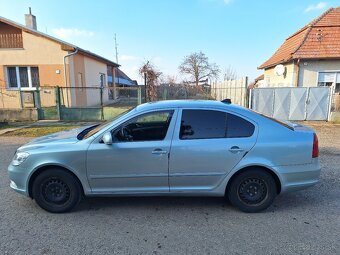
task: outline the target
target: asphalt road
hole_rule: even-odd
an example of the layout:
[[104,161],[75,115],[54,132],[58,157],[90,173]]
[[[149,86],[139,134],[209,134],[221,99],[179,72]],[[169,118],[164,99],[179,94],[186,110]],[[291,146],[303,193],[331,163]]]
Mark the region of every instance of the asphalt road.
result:
[[256,214],[246,214],[236,210],[220,198],[112,198],[88,199],[82,202],[75,212],[64,214],[51,214],[42,210],[31,200],[10,190],[6,169],[17,147],[30,140],[26,138],[8,137],[0,137],[0,254],[340,254],[340,125],[314,125],[319,134],[322,171],[320,184],[307,190],[278,196],[273,205],[267,211]]

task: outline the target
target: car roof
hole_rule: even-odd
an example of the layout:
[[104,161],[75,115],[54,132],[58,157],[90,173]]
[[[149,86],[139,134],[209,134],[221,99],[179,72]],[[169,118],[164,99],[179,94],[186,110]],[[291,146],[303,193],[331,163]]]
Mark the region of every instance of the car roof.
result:
[[137,111],[151,110],[154,109],[175,108],[184,108],[188,107],[199,108],[222,108],[226,109],[235,108],[242,108],[242,107],[231,104],[220,102],[222,101],[208,100],[163,100],[165,101],[160,101],[147,103],[140,105],[137,107]]

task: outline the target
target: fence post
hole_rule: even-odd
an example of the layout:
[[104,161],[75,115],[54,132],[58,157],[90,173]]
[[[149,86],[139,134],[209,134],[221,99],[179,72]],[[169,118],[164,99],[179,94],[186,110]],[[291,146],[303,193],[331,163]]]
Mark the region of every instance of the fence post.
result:
[[61,120],[61,115],[60,108],[61,107],[60,103],[61,105],[60,100],[60,90],[59,86],[56,86],[55,88],[55,92],[56,108],[58,120]]
[[142,102],[142,93],[140,85],[137,89],[137,103],[139,106]]
[[43,112],[42,111],[41,104],[40,91],[40,87],[39,87],[33,92],[33,96],[34,104],[35,108],[37,108],[38,114],[38,119],[42,119]]
[[163,96],[163,100],[166,100],[167,98],[167,89],[168,88],[164,87]]
[[22,94],[21,88],[19,88],[19,94],[20,106],[22,110],[24,107],[23,103]]
[[[329,89],[329,98],[328,103],[329,103],[327,111],[328,116],[327,117],[327,121],[331,121],[331,111],[333,100],[333,99],[335,96],[335,87],[334,89],[332,85]],[[335,102],[334,103],[335,105]]]
[[247,100],[248,108],[251,109],[252,109],[252,89],[247,89]]
[[101,113],[101,120],[104,120],[104,113],[103,98],[103,86],[101,86],[100,89],[100,99]]

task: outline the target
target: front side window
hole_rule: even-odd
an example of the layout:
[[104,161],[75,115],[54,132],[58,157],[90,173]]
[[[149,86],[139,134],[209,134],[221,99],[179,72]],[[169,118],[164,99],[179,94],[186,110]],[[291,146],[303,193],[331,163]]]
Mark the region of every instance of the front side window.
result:
[[171,111],[160,111],[149,113],[143,114],[132,119],[128,121],[122,125],[117,129],[113,131],[113,136],[115,141],[120,142],[152,141],[156,141],[163,140],[167,133],[174,111],[170,110]]
[[39,71],[38,67],[16,66],[12,66],[14,67],[7,67],[7,87],[10,88],[34,88],[39,86]]

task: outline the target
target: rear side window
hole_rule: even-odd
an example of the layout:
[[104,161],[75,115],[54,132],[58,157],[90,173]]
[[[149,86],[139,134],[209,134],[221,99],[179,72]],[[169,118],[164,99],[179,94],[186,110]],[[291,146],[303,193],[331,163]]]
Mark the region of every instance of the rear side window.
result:
[[246,120],[238,116],[228,113],[227,116],[227,130],[226,135],[227,133],[227,138],[236,138],[249,137],[253,135],[255,127],[253,124]]
[[180,133],[180,140],[199,139],[228,138],[236,138],[249,137],[253,135],[255,127],[252,123],[236,115],[219,111],[209,110],[183,110],[182,115]]
[[201,139],[224,138],[226,133],[226,113],[218,111],[208,110],[183,110],[182,115],[180,133],[180,139],[184,140],[185,139]]

